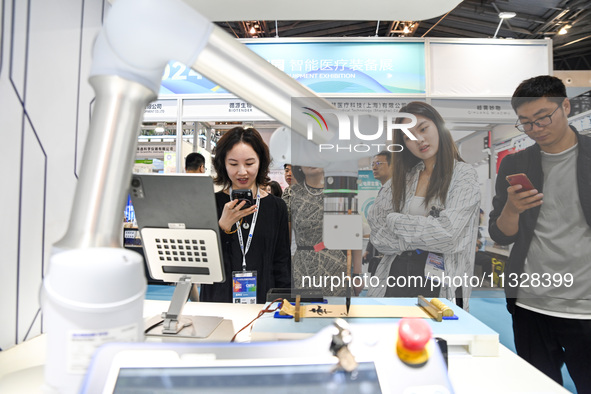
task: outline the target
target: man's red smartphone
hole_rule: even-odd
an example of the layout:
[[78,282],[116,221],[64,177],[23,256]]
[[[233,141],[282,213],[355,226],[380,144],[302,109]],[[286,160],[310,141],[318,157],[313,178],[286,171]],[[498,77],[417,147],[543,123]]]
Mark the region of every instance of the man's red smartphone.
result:
[[514,186],[518,184],[522,185],[522,189],[519,190],[518,193],[534,189],[535,188],[525,173],[519,173],[515,174],[506,176],[507,181],[508,181],[511,186]]

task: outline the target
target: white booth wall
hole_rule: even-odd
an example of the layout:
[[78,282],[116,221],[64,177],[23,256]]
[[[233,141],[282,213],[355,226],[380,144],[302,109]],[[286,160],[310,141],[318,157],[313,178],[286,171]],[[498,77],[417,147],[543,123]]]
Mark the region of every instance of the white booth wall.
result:
[[107,2],[100,0],[70,0],[48,1],[2,1],[0,72],[0,132],[2,136],[1,156],[6,164],[2,172],[2,192],[0,196],[0,215],[2,222],[0,233],[0,279],[0,310],[2,325],[0,332],[0,348],[5,349],[40,333],[42,328],[39,306],[39,290],[53,244],[65,233],[87,132],[94,93],[87,81],[90,66],[92,43],[101,26]]
[[[52,246],[66,231],[94,95],[87,81],[90,66],[92,43],[109,5],[103,0],[64,0],[50,2],[38,1],[3,2],[0,66],[0,100],[2,104],[0,118],[3,141],[0,149],[6,165],[2,179],[3,187],[0,206],[3,223],[0,235],[2,255],[0,266],[0,309],[3,324],[0,333],[0,348],[6,349],[42,332],[43,328],[38,299],[42,278],[47,269]],[[510,75],[498,71],[507,59],[492,57],[480,64],[467,52],[463,61],[454,57],[433,58],[439,52],[439,46],[426,58],[436,60],[427,65],[427,88],[425,99],[430,100],[432,86],[437,86],[437,96],[484,96],[489,94],[485,86],[504,86],[504,91],[494,91],[500,95],[510,95],[515,85],[524,78],[551,72],[550,45],[543,45],[542,63],[515,62]],[[469,75],[477,80],[462,85],[462,90],[439,79],[438,75],[451,72],[462,80]],[[520,53],[517,41],[488,40],[495,47],[510,48]],[[473,68],[485,66],[489,68],[474,75]],[[432,39],[428,45],[447,41]]]

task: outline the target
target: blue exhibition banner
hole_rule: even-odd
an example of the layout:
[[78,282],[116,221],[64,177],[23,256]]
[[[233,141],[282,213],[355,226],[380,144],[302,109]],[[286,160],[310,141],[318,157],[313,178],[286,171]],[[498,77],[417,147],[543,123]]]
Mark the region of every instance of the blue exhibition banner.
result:
[[[422,94],[426,93],[425,72],[425,50],[423,42],[364,42],[283,42],[279,43],[259,42],[250,42],[246,44],[253,51],[301,83],[317,93],[370,94]],[[207,79],[180,62],[172,61],[166,66],[159,95],[173,94],[228,93],[224,88]]]

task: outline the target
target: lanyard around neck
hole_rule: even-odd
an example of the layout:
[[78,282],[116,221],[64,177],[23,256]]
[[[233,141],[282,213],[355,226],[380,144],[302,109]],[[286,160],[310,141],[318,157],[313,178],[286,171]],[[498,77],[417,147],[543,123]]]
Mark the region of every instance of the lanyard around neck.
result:
[[[246,254],[248,253],[253,236],[256,223],[258,215],[260,203],[260,190],[257,186],[256,210],[253,215],[253,217],[247,241],[245,247],[244,243],[240,221],[237,221],[236,224],[240,248],[243,256],[242,263],[242,267],[243,271],[246,271]],[[230,187],[229,191],[231,202],[232,200],[232,187]]]

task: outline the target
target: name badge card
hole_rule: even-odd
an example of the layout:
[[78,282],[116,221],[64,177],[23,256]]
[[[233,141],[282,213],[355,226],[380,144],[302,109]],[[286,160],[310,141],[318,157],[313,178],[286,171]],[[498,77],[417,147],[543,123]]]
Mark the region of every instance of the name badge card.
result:
[[445,270],[444,259],[443,257],[433,253],[429,253],[427,257],[424,274],[428,277],[431,278],[437,277],[440,282]]
[[257,276],[256,271],[235,271],[232,273],[233,287],[233,303],[246,304],[256,304],[257,286]]

